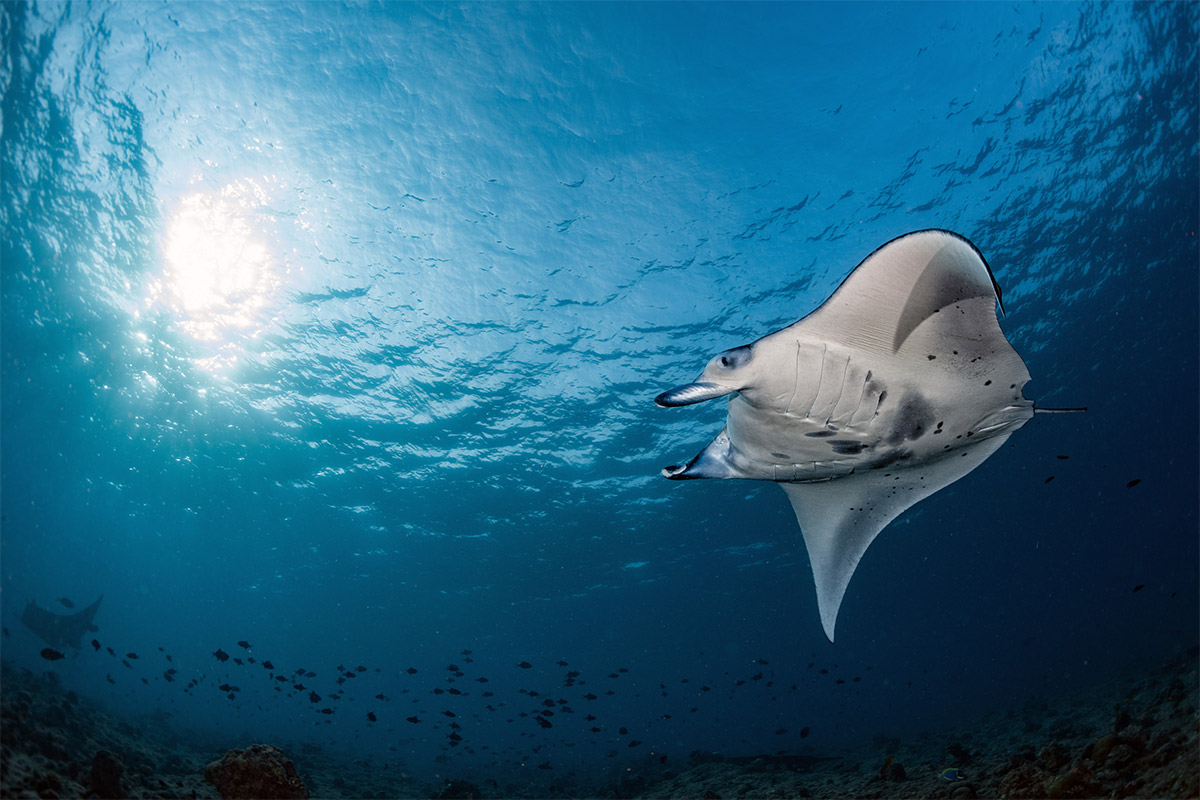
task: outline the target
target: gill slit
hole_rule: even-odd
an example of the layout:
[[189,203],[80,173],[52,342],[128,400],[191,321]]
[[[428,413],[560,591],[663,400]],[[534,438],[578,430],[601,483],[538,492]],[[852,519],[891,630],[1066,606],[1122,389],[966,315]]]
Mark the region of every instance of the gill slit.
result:
[[839,388],[839,393],[837,397],[831,405],[829,415],[824,424],[827,429],[830,425],[830,422],[844,393],[846,380],[850,358],[848,355],[844,366]]
[[818,382],[814,396],[809,408],[804,417],[806,420],[811,418],[812,411],[819,396],[823,381],[825,366],[825,361],[828,347],[827,343],[822,345],[822,360],[818,374]]

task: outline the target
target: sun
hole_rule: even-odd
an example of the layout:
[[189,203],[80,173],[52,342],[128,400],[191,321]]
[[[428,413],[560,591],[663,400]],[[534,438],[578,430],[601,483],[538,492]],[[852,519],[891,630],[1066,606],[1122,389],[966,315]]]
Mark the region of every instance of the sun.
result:
[[189,194],[181,198],[164,229],[162,277],[153,287],[152,299],[165,302],[179,326],[195,339],[213,342],[226,341],[238,331],[254,330],[279,283],[278,268],[268,243],[268,232],[274,221],[267,209],[267,194],[257,182],[246,180],[226,185],[217,192]]

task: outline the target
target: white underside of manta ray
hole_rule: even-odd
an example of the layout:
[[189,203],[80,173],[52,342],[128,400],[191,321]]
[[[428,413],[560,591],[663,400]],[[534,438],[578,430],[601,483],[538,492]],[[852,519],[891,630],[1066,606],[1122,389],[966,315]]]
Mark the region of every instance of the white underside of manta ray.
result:
[[844,592],[862,556],[880,531],[907,508],[973,471],[1034,415],[1034,405],[1021,394],[1030,373],[999,327],[995,310],[1001,295],[986,260],[967,239],[945,230],[923,230],[905,235],[885,244],[860,263],[825,303],[795,324],[713,357],[696,381],[661,393],[654,402],[663,407],[683,406],[729,395],[727,425],[707,447],[686,465],[665,468],[662,475],[670,479],[729,478],[774,481],[785,491],[795,511],[810,558],[823,628],[831,642]]

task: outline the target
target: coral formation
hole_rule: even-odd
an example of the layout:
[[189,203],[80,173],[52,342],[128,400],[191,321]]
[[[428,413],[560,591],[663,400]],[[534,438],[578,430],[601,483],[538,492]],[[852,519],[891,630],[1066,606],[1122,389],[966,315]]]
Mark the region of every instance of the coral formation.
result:
[[278,748],[263,744],[255,744],[245,750],[229,750],[223,758],[206,766],[204,773],[205,780],[212,784],[225,800],[260,798],[271,800],[303,800],[309,797],[309,791],[299,777],[294,765]]

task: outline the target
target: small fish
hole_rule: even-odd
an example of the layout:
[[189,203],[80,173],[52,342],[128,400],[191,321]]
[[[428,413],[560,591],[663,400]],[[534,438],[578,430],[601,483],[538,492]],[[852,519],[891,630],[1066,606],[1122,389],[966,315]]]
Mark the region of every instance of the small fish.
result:
[[526,661],[522,661],[516,665],[523,669],[530,669],[533,665]]
[[239,666],[243,666],[245,664],[244,663],[241,658],[236,657],[232,657],[232,661]]
[[628,747],[633,748],[641,745],[643,741],[634,739],[629,742]]
[[539,715],[534,718],[542,728],[548,729],[553,727],[552,723],[544,717]]
[[222,650],[223,649],[218,648],[213,654],[219,661],[224,662],[229,659],[229,655]]
[[416,716],[410,716],[405,718],[407,719],[405,720],[413,724],[417,724],[422,721]]
[[801,739],[805,738],[809,735],[810,729],[807,725],[801,729],[799,735]]
[[1066,455],[1057,455],[1057,459],[1062,460],[1068,460],[1070,457]]
[[374,712],[367,712],[367,719],[371,722],[376,722],[377,718]]
[[132,660],[136,660],[139,658],[137,654],[132,652],[126,653],[126,657]]
[[309,695],[309,699],[311,703],[315,704],[321,701],[322,697],[313,690]]
[[1133,588],[1132,592],[1136,593],[1137,592],[1144,588],[1145,584],[1138,584]]
[[94,650],[98,652],[101,648],[99,641],[95,639],[91,640],[91,645],[93,646]]
[[382,693],[380,693],[375,696],[376,699],[383,701],[387,701],[390,699]]
[[355,671],[360,673],[368,671],[366,666],[364,666],[360,665],[355,668]]
[[60,597],[56,599],[61,605],[69,609],[74,609],[75,605],[72,601],[65,597]]
[[1055,476],[1051,475],[1052,476],[1048,476],[1045,480],[1044,483],[1048,484],[1054,480]]
[[272,662],[268,660],[264,660],[266,661],[261,662],[264,669],[271,670],[275,669]]
[[895,759],[895,755],[889,755],[879,770],[879,775],[882,777],[886,777],[887,770],[891,766]]
[[410,667],[405,670],[406,673],[410,675],[417,674],[418,670],[414,667]]
[[775,731],[775,735],[783,735],[787,733],[789,729],[785,728],[780,728]]
[[947,781],[958,781],[964,779],[957,768],[945,768],[939,774],[940,778]]
[[320,709],[320,713],[327,715],[332,715],[335,711],[331,708],[326,708]]
[[251,649],[251,644],[246,640],[239,640],[236,644],[244,649],[249,650]]
[[42,649],[40,652],[41,657],[49,661],[55,661],[64,658],[64,654],[54,649],[48,647]]

